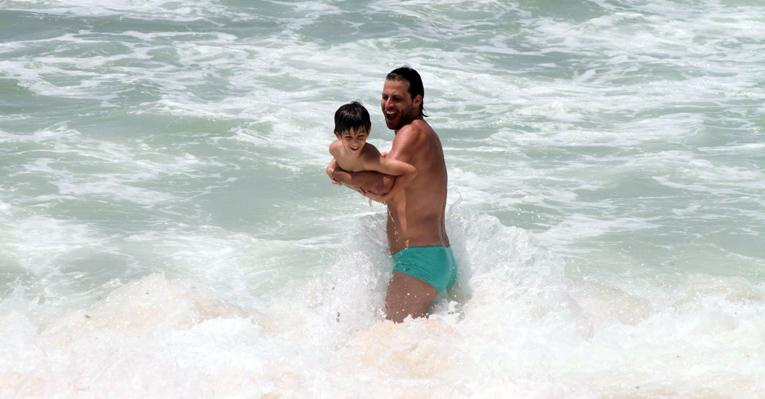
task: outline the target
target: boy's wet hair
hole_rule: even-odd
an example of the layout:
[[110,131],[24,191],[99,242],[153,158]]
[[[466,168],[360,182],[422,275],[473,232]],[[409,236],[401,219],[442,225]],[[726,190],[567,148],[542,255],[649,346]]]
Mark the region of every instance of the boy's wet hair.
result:
[[338,134],[349,131],[357,130],[362,127],[366,132],[370,132],[371,126],[370,115],[364,106],[357,101],[354,101],[350,103],[342,105],[336,112],[334,118],[335,123],[334,132]]
[[424,117],[428,117],[424,112],[424,86],[420,75],[416,70],[408,66],[403,66],[398,68],[397,68],[387,74],[386,80],[401,81],[405,81],[409,82],[409,86],[408,91],[413,101],[417,95],[423,96],[420,105],[420,115]]

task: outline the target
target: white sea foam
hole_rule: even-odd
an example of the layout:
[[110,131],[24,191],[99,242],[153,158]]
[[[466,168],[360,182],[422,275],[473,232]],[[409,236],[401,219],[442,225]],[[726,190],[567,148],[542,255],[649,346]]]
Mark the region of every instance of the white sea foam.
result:
[[[586,1],[578,3],[536,2],[385,0],[355,8],[320,1],[237,4],[214,1],[163,1],[0,0],[2,10],[24,18],[42,18],[47,29],[15,32],[0,44],[0,83],[8,93],[0,123],[0,319],[0,396],[43,397],[409,397],[758,397],[765,391],[764,340],[765,288],[762,284],[762,116],[765,12],[752,2]],[[385,151],[392,142],[377,105],[385,72],[407,62],[424,77],[428,119],[442,136],[450,178],[447,226],[461,273],[450,297],[438,301],[431,318],[396,325],[380,320],[391,261],[386,253],[384,209],[329,183],[323,174],[334,110],[342,103],[360,98],[372,113],[372,143]]]
[[84,0],[5,0],[4,5],[7,10],[21,10],[25,11],[32,10],[44,13],[82,16],[87,17],[110,16],[128,16],[134,18],[153,20],[187,21],[206,20],[212,18],[224,16],[234,18],[246,17],[247,14],[233,12],[227,7],[216,1],[196,1],[180,4],[171,0],[145,0],[140,1],[126,0],[112,0],[101,2],[97,4]]
[[[731,390],[750,398],[762,387],[763,366],[755,354],[763,350],[760,329],[765,302],[765,288],[740,279],[692,278],[670,290],[633,280],[630,284],[601,281],[596,283],[570,281],[561,274],[561,262],[540,246],[528,232],[500,225],[495,219],[452,209],[448,225],[461,272],[454,303],[442,299],[430,320],[409,321],[400,326],[378,320],[389,271],[384,271],[385,256],[377,217],[367,220],[373,226],[360,228],[370,236],[347,247],[327,271],[302,284],[291,283],[274,295],[260,296],[241,304],[234,297],[224,300],[198,282],[152,275],[122,286],[86,307],[76,308],[41,321],[34,316],[43,305],[35,305],[18,293],[0,303],[0,334],[4,356],[0,365],[0,390],[4,395],[41,396],[88,396],[106,392],[125,396],[202,395],[247,397],[254,395],[356,395],[373,385],[372,398],[415,394],[469,397],[514,394],[526,397],[681,396],[724,395]],[[129,374],[129,380],[115,378]]]
[[558,244],[580,240],[584,238],[592,238],[597,237],[609,232],[622,232],[626,231],[631,232],[655,228],[659,226],[643,219],[633,218],[627,217],[611,218],[572,214],[567,216],[564,221],[552,227],[539,236],[547,243],[555,242]]
[[[23,216],[19,215],[13,218],[13,223],[7,220],[3,220],[4,238],[1,245],[3,252],[17,261],[22,269],[39,275],[54,273],[62,262],[62,258],[68,255],[90,247],[99,247],[104,250],[105,240],[93,228],[85,224],[73,223],[46,217],[30,215]],[[16,211],[20,214],[29,213]]]
[[[72,197],[109,197],[117,200],[132,202],[148,206],[176,199],[175,195],[168,192],[143,188],[139,185],[174,176],[182,178],[216,176],[213,170],[226,166],[212,158],[203,159],[188,153],[167,154],[144,143],[136,145],[93,138],[83,135],[79,131],[60,125],[27,134],[12,134],[0,131],[0,141],[10,145],[21,143],[35,144],[35,149],[27,164],[18,166],[11,177],[42,177],[58,188],[54,197],[38,196],[35,201],[50,199],[55,200],[55,196]],[[82,167],[93,171],[84,173]]]

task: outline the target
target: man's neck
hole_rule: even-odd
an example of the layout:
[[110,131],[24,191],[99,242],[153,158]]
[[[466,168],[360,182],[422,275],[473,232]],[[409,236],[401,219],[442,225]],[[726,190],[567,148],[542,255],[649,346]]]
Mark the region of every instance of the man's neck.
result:
[[394,135],[397,134],[400,129],[409,125],[415,121],[418,120],[424,120],[422,114],[421,114],[416,117],[412,119],[407,122],[402,126],[398,129],[394,130]]

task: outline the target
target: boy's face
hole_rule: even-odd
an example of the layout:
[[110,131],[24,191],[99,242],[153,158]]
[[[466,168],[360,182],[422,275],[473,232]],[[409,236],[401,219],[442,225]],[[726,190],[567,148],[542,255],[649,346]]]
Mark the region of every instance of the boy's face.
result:
[[369,132],[363,128],[357,128],[359,129],[345,131],[340,133],[335,133],[337,138],[341,141],[345,150],[355,155],[359,155],[367,140]]

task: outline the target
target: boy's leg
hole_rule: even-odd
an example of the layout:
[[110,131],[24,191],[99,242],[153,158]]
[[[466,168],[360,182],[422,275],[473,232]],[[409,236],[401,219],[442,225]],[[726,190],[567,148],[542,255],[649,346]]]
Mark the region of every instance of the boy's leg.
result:
[[402,322],[406,317],[411,315],[414,318],[426,316],[431,305],[437,296],[437,292],[432,286],[418,279],[402,273],[394,272],[388,287],[385,306],[386,308],[386,318],[397,323]]

